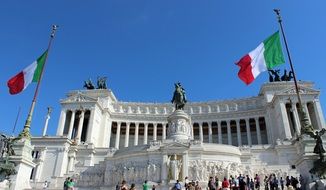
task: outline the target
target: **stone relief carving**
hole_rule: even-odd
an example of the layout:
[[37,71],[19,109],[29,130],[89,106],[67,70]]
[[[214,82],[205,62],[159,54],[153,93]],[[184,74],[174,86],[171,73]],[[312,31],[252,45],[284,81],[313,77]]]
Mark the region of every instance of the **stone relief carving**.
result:
[[141,161],[125,160],[120,160],[119,162],[113,163],[108,162],[105,164],[107,164],[104,176],[105,185],[108,186],[113,186],[120,182],[124,179],[125,180],[129,183],[136,183],[140,184],[145,180],[156,182],[160,182],[161,166],[160,160],[145,160]]
[[[207,181],[207,178],[208,180],[210,176],[216,176],[220,179],[223,179],[223,177],[228,176],[233,174],[234,176],[236,172],[242,173],[241,167],[236,163],[227,162],[219,161],[196,160],[192,161],[189,161],[189,178],[194,180],[197,181]],[[237,168],[237,170],[234,169]]]

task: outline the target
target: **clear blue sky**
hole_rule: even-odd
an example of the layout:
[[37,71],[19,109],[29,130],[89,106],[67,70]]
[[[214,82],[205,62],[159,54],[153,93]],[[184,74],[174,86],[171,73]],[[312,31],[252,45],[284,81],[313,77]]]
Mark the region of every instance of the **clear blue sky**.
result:
[[[16,134],[21,131],[27,116],[36,84],[32,84],[21,94],[13,96],[8,94],[7,80],[33,62],[47,47],[50,28],[53,23],[60,25],[48,59],[32,123],[32,135],[40,135],[45,121],[46,107],[50,106],[54,108],[49,124],[49,133],[54,135],[58,124],[60,109],[59,100],[65,97],[67,91],[82,89],[83,81],[91,77],[95,82],[97,76],[108,76],[108,86],[120,101],[163,102],[169,102],[172,95],[174,82],[179,81],[185,86],[189,101],[201,101],[243,98],[257,95],[262,84],[268,80],[268,73],[261,74],[255,82],[248,86],[237,78],[238,67],[233,64],[279,28],[273,8],[281,8],[286,32],[298,79],[303,80],[314,81],[317,89],[321,89],[321,104],[326,113],[325,51],[326,35],[326,1],[263,1],[259,0],[251,1],[232,0],[210,1],[176,1],[172,0],[152,1],[135,0],[97,1],[47,1],[20,1],[2,1],[0,7],[0,70],[0,97],[2,104],[0,111],[1,123],[0,131],[10,134],[20,105],[21,112],[17,125]],[[288,63],[279,68],[289,68]]]

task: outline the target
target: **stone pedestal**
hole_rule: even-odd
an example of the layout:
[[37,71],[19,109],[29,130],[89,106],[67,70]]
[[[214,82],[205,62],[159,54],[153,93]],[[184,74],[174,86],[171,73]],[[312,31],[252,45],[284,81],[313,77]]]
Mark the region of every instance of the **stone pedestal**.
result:
[[167,121],[168,119],[168,124],[169,126],[167,131],[168,139],[177,140],[190,140],[191,138],[191,129],[192,131],[191,119],[189,115],[187,114],[182,110],[175,110],[172,114],[168,116]]
[[310,186],[316,183],[314,181],[318,180],[318,176],[314,175],[309,172],[314,166],[314,162],[315,162],[319,159],[319,155],[313,153],[314,148],[316,143],[314,139],[309,136],[305,135],[303,135],[300,140],[296,143],[298,154],[298,159],[294,162],[296,166],[297,169],[302,176],[303,180],[303,185],[302,183],[303,189],[311,189]]
[[10,157],[9,161],[15,163],[17,174],[12,176],[11,177],[11,185],[10,189],[13,190],[21,190],[31,188],[30,183],[30,177],[32,169],[35,167],[35,163],[33,163],[32,154],[33,147],[28,139],[22,139],[13,144],[13,148],[15,152],[15,155],[11,156]]

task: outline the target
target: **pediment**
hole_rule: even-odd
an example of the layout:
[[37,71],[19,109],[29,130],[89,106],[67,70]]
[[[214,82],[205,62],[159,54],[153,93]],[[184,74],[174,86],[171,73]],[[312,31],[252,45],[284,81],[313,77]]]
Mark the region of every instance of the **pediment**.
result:
[[[299,86],[299,93],[302,94],[319,94],[319,91],[314,89],[302,86]],[[289,95],[296,94],[295,86],[281,90],[276,93],[276,95]]]
[[91,97],[80,92],[77,92],[77,93],[70,96],[65,99],[61,100],[61,103],[67,103],[82,102],[97,102],[98,100],[97,98]]

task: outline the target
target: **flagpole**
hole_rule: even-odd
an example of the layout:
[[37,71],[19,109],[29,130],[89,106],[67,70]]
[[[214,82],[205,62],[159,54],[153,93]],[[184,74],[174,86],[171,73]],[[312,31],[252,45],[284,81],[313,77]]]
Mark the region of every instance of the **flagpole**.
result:
[[293,65],[289,50],[286,38],[283,27],[282,23],[282,19],[280,13],[280,9],[274,9],[275,14],[276,12],[277,17],[281,30],[282,35],[286,49],[286,50],[288,57],[290,66],[293,73],[293,77],[297,96],[299,105],[299,110],[298,108],[299,114],[300,116],[301,114],[301,120],[300,118],[301,124],[301,133],[311,133],[312,128],[309,122],[307,115],[303,109],[300,93],[297,81],[296,76]]
[[12,137],[14,134],[17,123],[17,121],[18,121],[21,109],[20,105],[18,111],[16,118],[12,132]]
[[52,25],[52,28],[48,45],[46,56],[44,62],[44,64],[41,70],[40,77],[37,84],[34,94],[31,106],[29,111],[28,116],[25,123],[23,131],[20,133],[18,137],[19,139],[24,138],[30,139],[31,138],[30,131],[30,127],[34,110],[38,93],[40,84],[42,79],[43,73],[47,60],[50,48],[53,40],[55,36],[55,33],[58,27],[57,25]]

